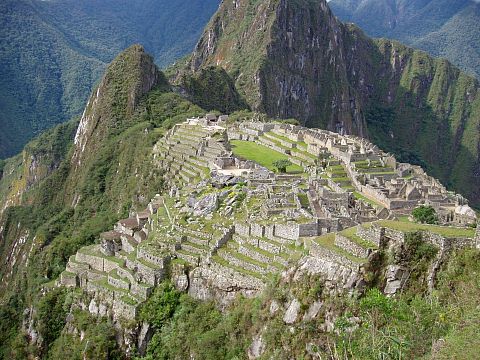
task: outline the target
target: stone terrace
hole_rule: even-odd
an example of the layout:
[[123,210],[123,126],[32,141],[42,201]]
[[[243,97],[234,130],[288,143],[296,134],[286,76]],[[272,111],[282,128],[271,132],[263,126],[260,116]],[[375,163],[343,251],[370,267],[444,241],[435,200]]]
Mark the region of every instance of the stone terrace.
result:
[[[61,285],[80,287],[93,294],[96,301],[108,305],[112,317],[136,318],[139,304],[147,299],[155,286],[168,274],[179,288],[200,299],[216,297],[225,302],[237,293],[250,296],[263,289],[271,276],[292,266],[323,274],[331,286],[342,291],[352,291],[362,287],[362,267],[379,248],[404,242],[407,231],[422,231],[425,240],[446,251],[454,247],[480,246],[480,232],[468,227],[428,226],[394,220],[397,214],[408,213],[415,206],[426,202],[434,204],[440,209],[466,202],[462,197],[449,194],[442,185],[418,168],[407,164],[397,164],[396,159],[363,139],[290,125],[269,123],[242,123],[220,127],[215,120],[205,121],[213,126],[203,125],[197,120],[175,125],[153,148],[153,162],[166,172],[165,177],[169,182],[169,194],[157,195],[149,204],[147,209],[117,223],[112,230],[100,235],[98,244],[80,249],[69,261],[59,280]],[[229,140],[255,141],[276,154],[282,154],[303,169],[302,174],[279,174],[255,163],[250,159],[240,159],[231,154],[229,142]],[[401,274],[394,273],[385,291],[393,295],[403,280]]]

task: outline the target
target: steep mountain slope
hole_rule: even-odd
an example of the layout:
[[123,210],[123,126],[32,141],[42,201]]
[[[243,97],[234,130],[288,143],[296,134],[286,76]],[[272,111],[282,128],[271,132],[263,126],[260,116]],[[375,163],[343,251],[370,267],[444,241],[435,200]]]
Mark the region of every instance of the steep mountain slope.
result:
[[191,51],[202,29],[218,5],[218,0],[199,1],[191,0],[186,7],[184,1],[120,0],[95,1],[89,0],[74,1],[70,0],[41,1],[36,0],[5,0],[0,3],[0,22],[2,31],[0,53],[0,158],[11,156],[19,152],[27,141],[47,128],[80,114],[89,93],[109,62],[122,50],[136,42],[142,42],[154,55],[159,66],[165,66]]
[[393,0],[332,0],[329,4],[333,11],[341,20],[355,23],[367,32],[370,36],[396,39],[414,47],[424,50],[435,56],[443,56],[468,73],[480,78],[480,49],[479,45],[480,31],[480,4],[472,0],[417,0],[413,1]]
[[224,2],[207,27],[195,50],[185,71],[196,72],[211,66],[221,66],[232,77],[239,92],[253,109],[266,112],[271,117],[296,118],[308,126],[317,127],[369,137],[379,145],[399,155],[402,160],[424,164],[430,172],[453,188],[465,194],[478,206],[480,199],[479,121],[480,97],[478,82],[461,72],[445,60],[432,58],[423,52],[408,48],[396,42],[369,39],[356,27],[342,24],[335,17],[324,0],[287,0],[259,2],[246,0],[240,0],[233,2]]
[[7,325],[8,331],[2,332],[0,343],[0,357],[6,357],[4,351],[12,349],[12,340],[24,344],[25,339],[21,332],[22,312],[38,297],[40,288],[56,277],[64,269],[66,261],[80,246],[91,243],[99,232],[106,230],[120,217],[128,215],[128,211],[142,205],[162,188],[161,176],[151,163],[151,149],[163,132],[163,128],[187,117],[199,115],[205,111],[170,91],[163,75],[140,46],[132,46],[116,58],[108,68],[101,82],[93,92],[80,121],[80,126],[75,134],[78,122],[71,121],[54,128],[28,144],[21,154],[2,163],[3,174],[0,180],[0,257],[2,265],[0,270],[1,306],[2,326]]

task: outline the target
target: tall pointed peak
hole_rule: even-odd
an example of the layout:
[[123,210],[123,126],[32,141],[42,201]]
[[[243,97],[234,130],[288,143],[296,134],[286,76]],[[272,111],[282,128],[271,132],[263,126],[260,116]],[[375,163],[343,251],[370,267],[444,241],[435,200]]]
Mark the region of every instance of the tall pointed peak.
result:
[[81,118],[75,139],[75,147],[72,162],[76,168],[83,163],[86,153],[93,153],[98,146],[108,137],[128,125],[129,120],[135,109],[140,99],[154,87],[162,84],[168,87],[168,82],[163,74],[154,63],[153,58],[147,53],[141,45],[132,45],[117,56],[108,67],[98,87],[93,91]]
[[[245,0],[223,1],[221,6],[208,25],[197,45],[190,61],[189,70],[195,72],[208,66],[219,66],[225,69],[234,80],[239,92],[253,109],[264,112],[273,117],[286,118],[296,118],[304,124],[337,130],[341,128],[346,132],[364,135],[365,125],[359,111],[352,112],[350,102],[351,96],[346,71],[344,41],[345,27],[334,17],[325,0],[269,0],[265,1]],[[330,92],[330,98],[321,95]]]

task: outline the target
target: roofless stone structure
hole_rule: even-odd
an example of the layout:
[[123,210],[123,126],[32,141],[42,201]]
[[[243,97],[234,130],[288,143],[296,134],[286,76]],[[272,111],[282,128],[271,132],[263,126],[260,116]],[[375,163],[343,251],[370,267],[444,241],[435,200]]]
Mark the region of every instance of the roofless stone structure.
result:
[[[381,247],[402,245],[407,231],[423,231],[423,239],[439,247],[437,263],[453,248],[480,246],[480,231],[475,229],[476,215],[462,196],[448,191],[439,181],[427,175],[420,167],[402,163],[364,139],[279,123],[246,122],[229,124],[228,117],[209,114],[205,118],[188,120],[173,127],[154,147],[152,154],[153,164],[165,171],[167,190],[150,201],[146,209],[118,222],[112,230],[100,235],[97,244],[83,248],[71,257],[58,282],[63,285],[80,287],[92,294],[90,309],[92,313],[132,319],[136,317],[139,305],[166,276],[170,276],[177,287],[200,299],[214,298],[221,304],[228,304],[239,292],[250,297],[262,290],[271,275],[294,266],[307,273],[320,273],[325,277],[329,291],[353,292],[363,289],[362,268]],[[421,203],[435,207],[443,226],[416,224],[407,219],[412,210]],[[384,291],[393,295],[405,280],[401,269],[393,269]],[[285,173],[276,172],[274,159],[288,159],[292,164]]]

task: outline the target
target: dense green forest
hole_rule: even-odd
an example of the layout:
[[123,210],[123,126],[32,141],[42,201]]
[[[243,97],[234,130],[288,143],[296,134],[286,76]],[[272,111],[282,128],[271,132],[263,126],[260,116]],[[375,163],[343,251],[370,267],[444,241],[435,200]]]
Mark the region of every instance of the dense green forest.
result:
[[329,5],[337,16],[343,21],[354,22],[364,30],[369,36],[396,39],[411,46],[424,50],[435,56],[444,57],[463,70],[470,74],[480,78],[480,28],[480,4],[472,0],[420,0],[408,1],[396,0],[392,1],[382,0],[332,0]]
[[186,7],[183,1],[123,0],[108,0],[104,1],[84,0],[77,1],[69,0],[41,1],[35,0],[5,0],[0,3],[0,25],[2,32],[0,51],[0,159],[17,154],[33,136],[80,113],[95,82],[99,79],[107,64],[121,51],[134,43],[142,43],[155,58],[158,65],[164,67],[192,50],[205,24],[218,6],[218,0],[191,0]]

